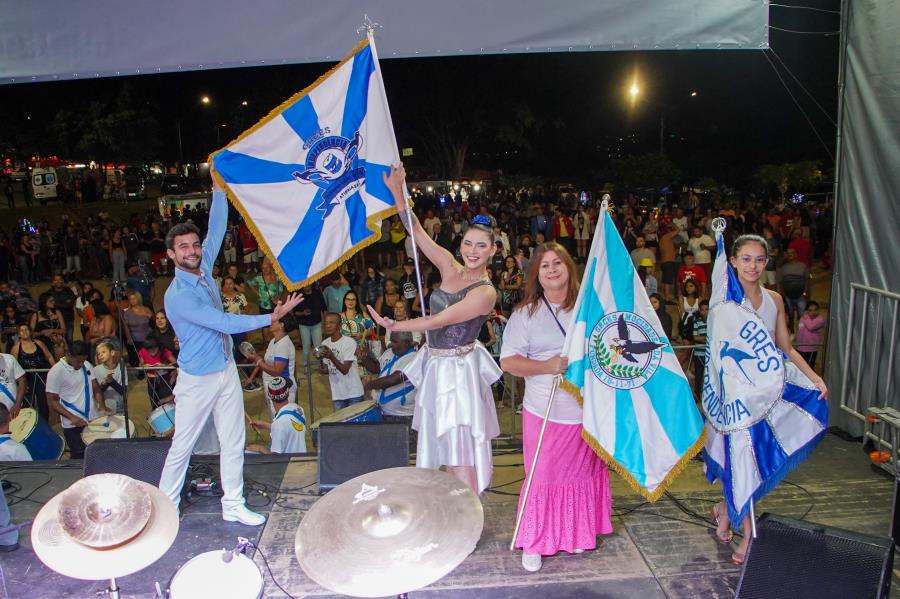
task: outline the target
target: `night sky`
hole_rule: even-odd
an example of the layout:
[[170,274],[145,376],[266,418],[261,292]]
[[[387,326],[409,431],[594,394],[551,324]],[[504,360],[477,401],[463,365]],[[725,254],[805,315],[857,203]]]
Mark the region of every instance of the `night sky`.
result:
[[[382,69],[400,147],[417,147],[423,114],[437,117],[449,110],[470,114],[478,106],[488,127],[474,141],[467,164],[470,168],[534,174],[560,179],[585,179],[618,155],[658,152],[660,116],[665,118],[665,151],[687,177],[711,176],[723,182],[736,181],[759,164],[812,159],[821,160],[826,171],[832,167],[836,128],[780,65],[779,56],[831,118],[836,120],[839,37],[770,31],[770,51],[692,51],[572,53],[382,60]],[[169,163],[178,159],[175,122],[180,119],[185,160],[197,160],[216,149],[214,131],[219,124],[222,145],[329,69],[331,64],[308,64],[1,87],[0,110],[4,121],[45,123],[61,108],[78,109],[96,98],[114,97],[125,81],[160,121],[161,160]],[[771,7],[771,26],[802,31],[836,31],[841,21],[836,13]],[[508,116],[511,107],[523,107],[540,124],[526,134],[527,147],[513,148],[497,140],[489,125]],[[826,143],[824,148],[776,75],[766,56],[773,62]],[[634,109],[629,108],[626,91],[635,72],[642,91]],[[839,11],[840,0],[805,0],[802,5]],[[200,104],[199,98],[205,94],[213,100],[209,107]],[[355,41],[347,39],[348,52]]]

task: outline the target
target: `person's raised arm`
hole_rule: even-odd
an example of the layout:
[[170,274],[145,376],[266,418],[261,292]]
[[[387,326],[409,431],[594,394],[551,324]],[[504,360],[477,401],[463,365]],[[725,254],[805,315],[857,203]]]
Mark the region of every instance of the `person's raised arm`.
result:
[[456,261],[451,253],[437,244],[434,240],[430,238],[411,210],[407,215],[407,202],[403,191],[405,179],[405,170],[401,162],[399,167],[392,167],[389,175],[383,175],[385,183],[393,196],[400,219],[407,231],[411,231],[414,235],[416,244],[427,258],[441,273],[443,278],[447,278],[455,267]]
[[367,306],[371,316],[378,324],[388,330],[409,332],[418,331],[427,331],[470,320],[479,316],[487,315],[495,305],[496,299],[496,290],[491,286],[485,285],[471,290],[466,295],[462,300],[435,315],[400,321],[382,317],[371,306]]
[[222,245],[226,231],[228,211],[228,204],[224,188],[217,179],[218,174],[212,171],[213,190],[208,222],[207,234],[202,244],[202,260],[201,267],[204,272],[211,273],[213,264]]

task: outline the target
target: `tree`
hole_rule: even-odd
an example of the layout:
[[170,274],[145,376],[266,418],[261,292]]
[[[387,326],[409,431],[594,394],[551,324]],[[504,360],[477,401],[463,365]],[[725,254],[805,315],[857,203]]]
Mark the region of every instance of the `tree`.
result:
[[670,185],[678,180],[680,173],[676,166],[667,158],[656,153],[650,153],[637,156],[632,155],[621,159],[617,159],[611,162],[606,178],[614,181],[619,189],[628,190],[651,187],[658,188]]
[[814,186],[823,180],[820,161],[802,161],[793,163],[785,163],[777,165],[769,164],[763,165],[756,170],[756,177],[765,187],[776,187],[780,193],[780,197],[784,199],[788,191],[802,192]]

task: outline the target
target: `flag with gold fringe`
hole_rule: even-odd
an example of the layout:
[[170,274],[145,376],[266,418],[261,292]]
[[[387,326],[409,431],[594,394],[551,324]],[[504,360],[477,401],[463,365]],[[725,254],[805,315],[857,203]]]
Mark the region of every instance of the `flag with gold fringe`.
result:
[[704,446],[703,424],[687,379],[653,308],[628,252],[603,202],[599,221],[596,229],[563,351],[569,362],[562,386],[580,400],[583,410],[583,437],[599,456],[638,492],[650,501],[658,499],[691,459]]
[[289,289],[295,290],[323,276],[359,250],[381,239],[380,221],[395,212],[393,199],[382,178],[399,157],[374,44],[371,39],[360,42],[344,60],[306,89],[293,96],[242,135],[210,157],[216,176]]

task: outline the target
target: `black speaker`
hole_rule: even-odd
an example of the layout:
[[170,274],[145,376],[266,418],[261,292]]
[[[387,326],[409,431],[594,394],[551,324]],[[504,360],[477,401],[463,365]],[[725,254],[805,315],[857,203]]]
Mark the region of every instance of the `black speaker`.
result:
[[83,469],[83,476],[104,473],[113,473],[122,474],[158,487],[162,471],[171,442],[169,438],[133,438],[131,439],[99,439],[87,445],[84,456]]
[[871,536],[819,524],[811,523],[766,513],[762,515],[757,525],[757,537],[752,540],[736,594],[736,599],[879,599],[888,597],[893,562],[894,546],[891,539]]
[[328,490],[365,473],[393,467],[404,467],[409,465],[408,426],[403,423],[367,422],[356,423],[322,423],[319,428],[318,437],[319,448],[318,463],[318,485],[320,490]]

